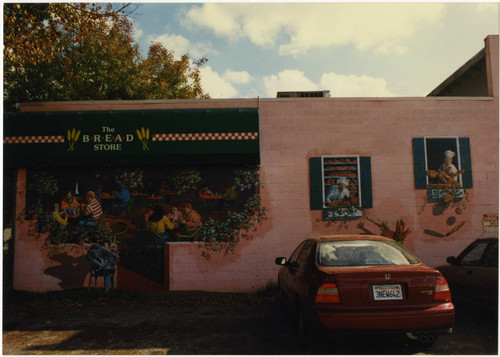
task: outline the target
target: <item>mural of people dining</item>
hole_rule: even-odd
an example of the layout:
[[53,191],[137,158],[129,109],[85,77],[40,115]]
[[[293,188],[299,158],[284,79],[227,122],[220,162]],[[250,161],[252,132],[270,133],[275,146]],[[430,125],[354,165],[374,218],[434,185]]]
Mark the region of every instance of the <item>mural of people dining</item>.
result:
[[34,238],[45,237],[47,246],[56,246],[64,243],[81,244],[99,243],[105,246],[116,245],[120,254],[120,263],[137,272],[163,284],[164,274],[163,250],[165,242],[199,242],[203,244],[202,256],[209,258],[214,252],[233,252],[241,238],[248,238],[255,225],[266,219],[266,210],[260,204],[260,183],[258,167],[218,166],[184,167],[177,166],[162,168],[153,167],[133,168],[95,168],[28,170],[27,181],[26,207],[19,219],[31,221],[30,233]]

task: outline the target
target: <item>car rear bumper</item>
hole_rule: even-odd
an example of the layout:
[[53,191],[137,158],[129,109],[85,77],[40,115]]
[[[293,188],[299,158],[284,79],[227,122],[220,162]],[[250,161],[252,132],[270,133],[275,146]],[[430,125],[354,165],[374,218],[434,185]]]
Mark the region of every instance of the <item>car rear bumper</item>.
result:
[[315,320],[324,328],[335,330],[355,330],[378,331],[434,331],[436,334],[441,333],[448,333],[454,322],[455,309],[453,303],[445,303],[420,309],[413,309],[382,311],[359,310],[349,309],[337,309],[333,310],[323,306],[317,307]]

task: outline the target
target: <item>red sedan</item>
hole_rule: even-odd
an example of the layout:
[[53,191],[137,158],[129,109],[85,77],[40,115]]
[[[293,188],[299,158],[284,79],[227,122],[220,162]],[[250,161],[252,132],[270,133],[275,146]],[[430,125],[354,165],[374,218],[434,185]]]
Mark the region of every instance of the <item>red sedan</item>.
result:
[[340,235],[310,238],[302,242],[292,254],[288,260],[283,257],[276,258],[276,264],[283,266],[279,272],[278,281],[282,297],[292,306],[297,318],[300,338],[308,338],[316,326],[338,331],[395,332],[406,332],[409,338],[430,343],[434,342],[437,335],[451,333],[454,317],[454,308],[447,282],[438,271],[424,264],[410,252],[394,240],[384,237],[360,235]]

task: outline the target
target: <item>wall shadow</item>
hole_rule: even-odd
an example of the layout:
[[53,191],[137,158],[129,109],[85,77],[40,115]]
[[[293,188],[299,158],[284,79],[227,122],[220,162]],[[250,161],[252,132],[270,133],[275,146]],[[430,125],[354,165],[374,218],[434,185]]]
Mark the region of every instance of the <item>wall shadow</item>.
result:
[[86,257],[86,256],[75,257],[71,256],[66,253],[61,253],[50,257],[51,259],[61,264],[59,265],[49,267],[43,272],[60,280],[59,285],[62,289],[70,289],[81,288],[84,284],[85,279],[90,270],[90,265]]

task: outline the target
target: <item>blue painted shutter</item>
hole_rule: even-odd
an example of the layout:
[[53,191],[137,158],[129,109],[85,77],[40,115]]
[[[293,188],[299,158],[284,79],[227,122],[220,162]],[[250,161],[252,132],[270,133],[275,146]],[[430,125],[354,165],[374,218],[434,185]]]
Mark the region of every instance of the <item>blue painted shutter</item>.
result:
[[372,188],[371,165],[371,157],[360,157],[360,164],[361,196],[361,208],[372,208],[373,204],[372,195]]
[[464,188],[473,188],[472,171],[471,161],[470,142],[470,138],[459,138],[460,154],[460,162],[461,168],[465,170],[462,174],[462,183]]
[[425,163],[425,155],[424,138],[412,138],[413,152],[414,173],[415,189],[427,189],[427,183]]
[[323,184],[322,179],[322,172],[321,157],[311,157],[309,160],[309,167],[310,191],[310,210],[321,210],[323,207],[323,195],[322,188]]

